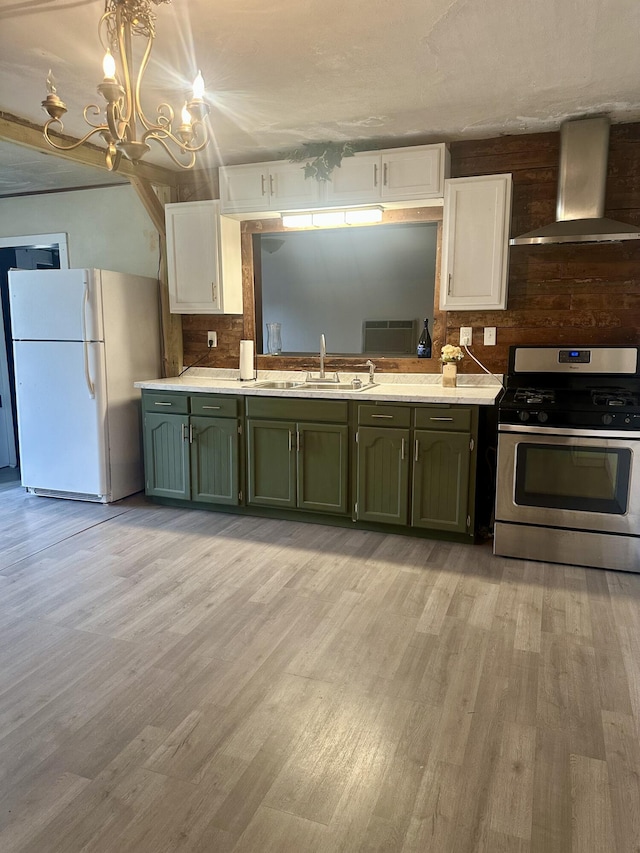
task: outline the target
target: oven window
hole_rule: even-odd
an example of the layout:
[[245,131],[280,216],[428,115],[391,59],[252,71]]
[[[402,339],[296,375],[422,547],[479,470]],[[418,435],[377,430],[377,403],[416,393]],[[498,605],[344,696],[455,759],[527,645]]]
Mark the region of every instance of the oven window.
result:
[[517,446],[515,499],[516,504],[622,515],[627,512],[629,483],[631,464],[631,450],[627,448],[600,448],[521,443]]

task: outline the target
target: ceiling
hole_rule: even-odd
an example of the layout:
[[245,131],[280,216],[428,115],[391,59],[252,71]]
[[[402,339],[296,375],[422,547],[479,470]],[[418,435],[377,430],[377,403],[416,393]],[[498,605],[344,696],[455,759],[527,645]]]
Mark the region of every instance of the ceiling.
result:
[[[147,77],[146,107],[165,99],[179,107],[198,67],[206,80],[215,142],[199,165],[213,166],[278,158],[305,142],[367,140],[371,147],[555,130],[563,118],[604,112],[615,122],[640,120],[640,0],[349,0],[174,0],[157,6],[156,41]],[[86,132],[81,110],[99,97],[94,90],[102,75],[97,23],[105,5],[99,0],[0,0],[0,110],[40,124],[48,69],[54,69],[59,94],[67,104],[64,131],[80,137]],[[106,183],[119,177],[3,143],[0,147],[0,195]],[[147,155],[149,160],[166,165],[161,156]]]

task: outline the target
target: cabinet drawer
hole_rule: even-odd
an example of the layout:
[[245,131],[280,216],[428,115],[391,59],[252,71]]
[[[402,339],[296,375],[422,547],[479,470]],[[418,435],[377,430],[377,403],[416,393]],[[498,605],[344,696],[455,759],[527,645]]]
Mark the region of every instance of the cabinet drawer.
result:
[[237,398],[201,395],[199,394],[190,397],[191,414],[197,415],[221,417],[237,417],[238,409],[238,402]]
[[251,397],[247,399],[247,416],[254,418],[281,419],[300,421],[323,422],[346,423],[348,418],[348,401],[328,400],[312,400],[257,397]]
[[411,413],[411,409],[408,407],[389,405],[358,405],[358,425],[405,427],[410,427]]
[[188,407],[188,396],[177,393],[168,393],[146,392],[143,395],[143,403],[144,411],[151,412],[170,412],[180,414],[187,414],[189,410]]
[[415,418],[415,427],[419,428],[435,430],[458,431],[465,431],[469,432],[471,429],[471,410],[467,408],[454,407],[448,408],[444,407],[440,408],[433,407],[416,409]]

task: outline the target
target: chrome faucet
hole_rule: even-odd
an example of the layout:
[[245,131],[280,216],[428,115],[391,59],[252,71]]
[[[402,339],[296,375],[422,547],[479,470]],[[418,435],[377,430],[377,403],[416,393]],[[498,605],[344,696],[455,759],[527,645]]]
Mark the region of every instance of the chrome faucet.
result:
[[325,378],[325,368],[326,350],[326,346],[325,335],[321,333],[320,340],[320,350],[319,354],[320,364],[319,379],[324,380]]
[[369,367],[369,383],[373,385],[375,381],[374,378],[374,374],[376,366],[370,359],[365,362],[365,367]]

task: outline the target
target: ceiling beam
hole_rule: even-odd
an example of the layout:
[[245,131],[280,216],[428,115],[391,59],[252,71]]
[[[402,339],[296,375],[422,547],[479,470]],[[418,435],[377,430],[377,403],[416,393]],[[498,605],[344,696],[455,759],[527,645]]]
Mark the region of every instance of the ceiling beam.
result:
[[[42,128],[6,112],[0,112],[0,140],[7,141],[37,150],[45,154],[52,155],[107,171],[104,150],[97,146],[86,143],[70,151],[60,151],[51,147],[44,138]],[[135,164],[123,157],[116,173],[128,178],[141,178],[155,185],[178,187],[181,177],[180,173],[146,162]],[[76,141],[74,137],[63,135],[51,134],[67,145]]]

